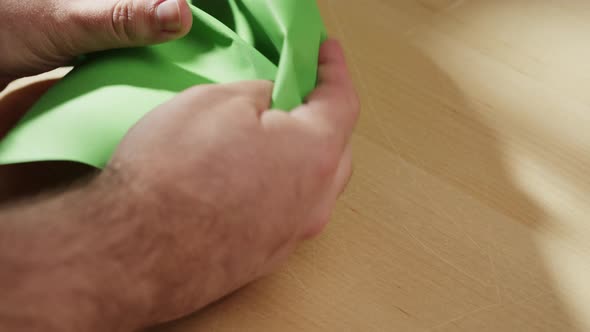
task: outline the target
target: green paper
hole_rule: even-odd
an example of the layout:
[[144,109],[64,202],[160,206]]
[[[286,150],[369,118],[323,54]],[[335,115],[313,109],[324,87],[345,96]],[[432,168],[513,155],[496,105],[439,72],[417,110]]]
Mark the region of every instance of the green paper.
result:
[[271,80],[275,82],[272,104],[274,108],[288,110],[300,105],[316,85],[318,52],[322,41],[327,37],[315,0],[193,0],[191,5],[194,21],[190,34],[180,40],[149,47],[108,51],[90,55],[41,99],[9,134],[0,143],[0,164],[46,161],[74,161],[100,168],[106,165],[118,145],[130,128],[148,112],[191,86],[209,83],[223,83],[255,79]]

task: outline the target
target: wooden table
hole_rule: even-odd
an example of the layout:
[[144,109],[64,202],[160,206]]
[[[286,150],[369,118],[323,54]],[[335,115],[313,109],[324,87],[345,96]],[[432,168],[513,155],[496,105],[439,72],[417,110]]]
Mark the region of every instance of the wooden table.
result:
[[294,331],[398,331],[402,332],[569,331],[590,331],[590,2],[583,0],[550,1],[534,0],[320,0],[320,5],[330,32],[343,40],[365,109],[354,138],[357,171],[324,236],[303,246],[281,270],[196,315],[154,330],[165,332]]

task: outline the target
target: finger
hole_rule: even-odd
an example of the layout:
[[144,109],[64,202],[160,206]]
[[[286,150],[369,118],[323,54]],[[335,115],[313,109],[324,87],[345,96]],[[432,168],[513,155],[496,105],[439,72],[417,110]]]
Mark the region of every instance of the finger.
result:
[[246,81],[231,83],[223,85],[224,88],[229,95],[229,97],[235,97],[237,96],[241,98],[255,106],[258,115],[259,115],[270,108],[272,103],[272,96],[274,87],[274,83],[272,81],[258,80]]
[[259,115],[270,107],[271,103],[273,87],[273,83],[269,81],[259,80],[254,81],[246,81],[223,84],[216,84],[200,85],[190,88],[174,98],[174,102],[181,102],[187,105],[187,109],[209,108],[213,105],[218,105],[229,102],[237,103],[245,107],[234,107],[228,110],[230,112],[238,111],[243,113],[247,109],[253,110],[255,115]]
[[350,136],[358,118],[360,107],[356,92],[348,71],[343,51],[339,43],[333,40],[329,40],[323,44],[320,52],[319,63],[319,70],[318,87],[307,99],[306,103],[292,112],[293,116],[299,117],[304,119],[324,126],[327,132],[335,133],[339,134],[337,138],[344,148]]
[[68,36],[74,49],[72,55],[79,55],[91,52],[115,48],[133,47],[159,43],[178,38],[187,34],[192,26],[192,13],[186,0],[117,0],[95,1],[89,0],[87,1],[66,1],[63,10],[68,18],[74,22],[69,22]]

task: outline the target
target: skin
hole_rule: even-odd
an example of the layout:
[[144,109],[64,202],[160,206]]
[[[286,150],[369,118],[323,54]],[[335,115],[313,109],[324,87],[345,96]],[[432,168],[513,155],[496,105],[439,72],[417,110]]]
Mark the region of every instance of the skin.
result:
[[[359,104],[347,70],[342,50],[336,41],[328,41],[322,46],[319,64],[319,85],[303,105],[290,113],[269,109],[272,90],[272,82],[256,81],[191,88],[151,112],[129,132],[106,169],[64,191],[49,193],[0,207],[0,330],[21,331],[132,331],[180,317],[193,312],[272,271],[302,242],[320,233],[328,222],[338,196],[345,188],[352,171],[350,138],[359,113]],[[103,11],[112,20],[114,10],[101,9],[80,18],[79,9],[97,2],[92,0],[46,0],[28,3],[51,3],[63,11],[59,20],[50,15],[46,18],[72,35],[54,49],[31,49],[22,45],[37,45],[38,31],[32,23],[18,41],[5,32],[14,26],[0,19],[0,45],[16,45],[9,54],[0,53],[0,72],[11,78],[39,72],[67,62],[73,56],[90,51],[84,44],[88,33],[109,36],[112,24],[96,25],[96,29],[78,29],[79,21],[102,21]],[[148,15],[136,15],[135,28],[120,31],[144,31],[122,38],[119,32],[105,38],[100,48],[124,47],[178,37],[191,28],[181,5],[177,32],[157,30]],[[8,12],[25,17],[26,1],[8,0]],[[150,8],[151,1],[132,1],[134,8]],[[69,21],[69,10],[76,12]]]

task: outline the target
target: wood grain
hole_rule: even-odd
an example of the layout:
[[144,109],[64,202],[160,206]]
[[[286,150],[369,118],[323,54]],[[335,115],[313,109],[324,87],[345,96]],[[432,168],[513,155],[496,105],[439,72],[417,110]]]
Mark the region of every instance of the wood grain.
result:
[[341,39],[348,53],[354,78],[363,100],[363,114],[354,138],[356,172],[349,188],[340,201],[332,223],[321,238],[304,245],[281,270],[193,316],[153,330],[162,332],[297,331],[412,331],[420,332],[522,331],[590,331],[590,129],[590,2],[582,0],[555,1],[533,0],[319,0],[330,34]]
[[281,271],[194,316],[162,328],[157,331],[422,331],[445,332],[484,331],[590,331],[590,222],[590,132],[587,128],[590,121],[590,6],[587,1],[394,0],[324,0],[319,2],[332,35],[343,40],[363,102],[364,112],[354,138],[356,172],[349,189],[340,202],[331,226],[323,237],[305,245]]

